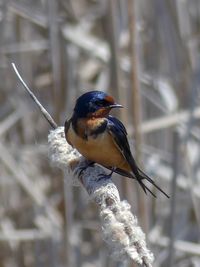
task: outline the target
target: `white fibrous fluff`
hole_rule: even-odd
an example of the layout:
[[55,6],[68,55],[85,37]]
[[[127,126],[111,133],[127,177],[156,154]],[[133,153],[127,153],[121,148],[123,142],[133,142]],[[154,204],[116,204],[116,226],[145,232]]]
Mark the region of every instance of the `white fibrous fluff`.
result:
[[80,153],[76,150],[70,145],[67,142],[65,138],[64,127],[58,127],[57,129],[50,131],[50,134],[48,135],[49,151],[50,158],[52,163],[65,170],[65,169],[70,168],[70,165],[74,163],[79,161],[81,157]]
[[108,245],[114,259],[122,261],[131,260],[140,265],[148,267],[152,267],[152,263],[154,259],[153,254],[147,249],[145,235],[139,225],[138,226],[137,218],[132,214],[130,204],[126,201],[121,201],[118,190],[114,183],[112,181],[106,174],[105,169],[97,165],[87,167],[87,160],[82,157],[79,152],[66,142],[64,131],[64,127],[60,127],[50,132],[48,137],[49,151],[51,162],[63,170],[68,172],[68,176],[72,177],[71,180],[78,179],[88,193],[91,199],[98,205],[99,209],[102,228],[103,238]]
[[145,235],[142,230],[140,226],[138,225],[137,218],[132,214],[130,210],[130,206],[127,201],[120,201],[115,203],[111,206],[101,210],[100,215],[102,222],[104,239],[109,244],[112,249],[112,256],[117,258],[121,260],[130,258],[139,264],[151,267],[154,259],[153,254],[147,248],[146,244]]

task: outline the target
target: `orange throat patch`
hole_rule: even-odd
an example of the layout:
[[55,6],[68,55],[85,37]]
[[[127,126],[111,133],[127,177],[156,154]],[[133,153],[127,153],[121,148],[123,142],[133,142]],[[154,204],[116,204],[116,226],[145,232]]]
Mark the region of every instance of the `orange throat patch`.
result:
[[110,112],[111,108],[107,108],[103,107],[99,109],[95,112],[91,113],[88,114],[88,118],[92,119],[99,118],[104,118],[108,116]]
[[97,129],[104,123],[105,119],[104,117],[90,117],[92,118],[87,118],[79,119],[77,123],[77,127],[76,127],[78,135],[84,139],[86,136],[87,135],[91,135],[89,134],[93,132]]

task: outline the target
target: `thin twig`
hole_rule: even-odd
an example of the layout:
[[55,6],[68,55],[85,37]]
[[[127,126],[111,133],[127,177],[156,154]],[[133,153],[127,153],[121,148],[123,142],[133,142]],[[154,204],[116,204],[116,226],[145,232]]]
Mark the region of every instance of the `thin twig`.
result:
[[58,127],[56,123],[49,113],[47,111],[41,104],[37,98],[29,88],[22,78],[18,71],[18,70],[15,64],[13,63],[12,62],[12,66],[18,78],[23,85],[26,90],[30,96],[39,108],[41,112],[45,118],[49,123],[53,129],[56,129]]
[[172,195],[171,202],[170,212],[169,225],[169,236],[170,240],[169,244],[168,266],[170,267],[174,266],[174,253],[175,235],[176,237],[175,230],[176,210],[177,190],[177,180],[178,174],[179,154],[178,150],[179,144],[179,136],[177,131],[174,131],[173,136],[173,166],[173,178],[171,184],[171,197]]
[[[154,132],[160,130],[172,127],[173,126],[180,125],[178,124],[184,123],[189,120],[190,116],[190,111],[186,110],[182,110],[175,113],[150,120],[144,121],[141,126],[141,132],[145,134]],[[200,117],[200,108],[198,107],[194,109],[193,114],[193,118],[195,119],[199,119]]]

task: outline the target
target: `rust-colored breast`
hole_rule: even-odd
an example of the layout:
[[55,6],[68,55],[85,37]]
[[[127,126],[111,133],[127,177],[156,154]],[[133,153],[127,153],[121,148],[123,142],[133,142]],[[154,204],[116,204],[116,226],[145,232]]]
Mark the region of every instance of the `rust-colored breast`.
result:
[[76,131],[79,137],[84,138],[82,139],[87,139],[88,137],[88,136],[92,135],[96,132],[97,132],[100,127],[101,129],[102,124],[106,121],[105,120],[104,118],[82,118],[84,119],[79,119],[76,124]]
[[[117,167],[122,168],[120,169],[128,170],[130,169],[123,156],[121,152],[113,140],[112,136],[110,135],[108,131],[105,131],[94,138],[93,136],[88,136],[87,140],[82,138],[82,137],[77,135],[72,126],[71,124],[70,126],[66,135],[67,135],[67,139],[83,156],[89,160],[93,161],[100,164],[104,166]],[[91,127],[90,123],[91,124],[95,125],[95,122],[87,122]]]

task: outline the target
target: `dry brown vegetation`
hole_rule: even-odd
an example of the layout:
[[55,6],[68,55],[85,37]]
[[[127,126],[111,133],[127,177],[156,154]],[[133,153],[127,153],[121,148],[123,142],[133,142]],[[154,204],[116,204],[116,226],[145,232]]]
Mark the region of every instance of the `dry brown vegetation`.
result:
[[97,209],[82,188],[72,186],[70,176],[51,166],[48,157],[47,137],[50,127],[21,85],[11,67],[11,62],[15,62],[23,77],[58,124],[63,125],[66,118],[70,117],[75,99],[82,93],[88,90],[104,90],[115,96],[118,102],[127,107],[117,114],[126,125],[137,160],[147,173],[152,176],[159,186],[171,195],[170,201],[157,192],[157,199],[144,195],[135,181],[117,176],[112,178],[120,192],[122,199],[127,199],[131,206],[148,238],[148,245],[155,254],[154,266],[200,267],[200,261],[200,154],[199,101],[200,67],[199,63],[200,31],[200,2],[196,0],[85,0],[0,0],[0,185],[0,266],[5,267],[25,266],[30,267],[48,266],[87,267],[95,266],[109,267],[133,266],[133,263],[120,263],[109,257],[108,249],[102,238]]

